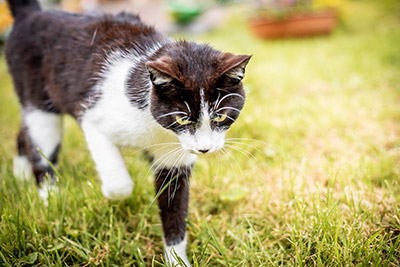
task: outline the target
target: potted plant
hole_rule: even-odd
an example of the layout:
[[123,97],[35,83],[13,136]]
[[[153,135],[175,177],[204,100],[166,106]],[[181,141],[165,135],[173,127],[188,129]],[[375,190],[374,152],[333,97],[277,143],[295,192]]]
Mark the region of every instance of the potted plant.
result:
[[330,34],[337,22],[337,15],[333,3],[339,1],[325,0],[256,0],[256,6],[255,13],[249,21],[249,26],[252,33],[259,37],[269,39],[305,37]]

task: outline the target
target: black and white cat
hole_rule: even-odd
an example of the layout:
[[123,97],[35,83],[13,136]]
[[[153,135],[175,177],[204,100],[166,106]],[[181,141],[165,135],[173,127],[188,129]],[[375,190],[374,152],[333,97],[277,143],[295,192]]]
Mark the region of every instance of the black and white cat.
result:
[[239,115],[245,100],[241,81],[250,56],[218,52],[209,46],[182,41],[173,41],[141,22],[137,16],[124,13],[113,16],[96,17],[65,13],[58,11],[42,11],[36,0],[7,0],[15,20],[13,28],[6,45],[6,57],[16,90],[22,106],[22,124],[18,139],[18,155],[14,161],[14,172],[16,176],[28,177],[33,170],[40,192],[47,193],[43,183],[46,175],[53,177],[54,173],[47,160],[38,153],[37,148],[55,165],[62,138],[62,114],[69,114],[77,120],[82,129],[102,182],[102,192],[109,199],[122,199],[131,196],[133,183],[126,168],[118,146],[128,146],[146,148],[154,166],[157,192],[170,186],[159,195],[158,200],[165,239],[165,256],[169,264],[178,264],[177,255],[189,266],[186,254],[186,218],[188,210],[189,188],[189,176],[198,155],[202,153],[211,153],[223,147],[226,131]]

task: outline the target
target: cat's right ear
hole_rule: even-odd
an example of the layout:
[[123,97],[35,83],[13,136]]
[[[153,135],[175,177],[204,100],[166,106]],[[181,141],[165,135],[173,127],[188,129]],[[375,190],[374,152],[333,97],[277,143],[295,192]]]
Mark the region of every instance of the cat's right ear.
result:
[[222,66],[222,73],[227,76],[239,82],[243,79],[245,73],[245,69],[251,57],[252,56],[246,55],[234,55],[229,53],[225,53],[221,58]]
[[159,86],[164,85],[170,82],[175,78],[172,71],[170,66],[172,66],[165,60],[159,59],[159,60],[147,62],[146,67],[149,72],[151,81],[155,86]]

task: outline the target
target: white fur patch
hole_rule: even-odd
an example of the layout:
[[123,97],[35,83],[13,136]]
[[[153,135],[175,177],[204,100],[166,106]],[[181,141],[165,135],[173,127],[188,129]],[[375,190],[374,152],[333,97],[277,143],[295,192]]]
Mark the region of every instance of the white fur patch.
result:
[[202,151],[208,151],[208,153],[214,152],[220,149],[224,146],[226,132],[220,132],[211,130],[209,125],[205,124],[205,125],[201,127],[196,131],[194,135],[188,132],[183,133],[178,136],[183,148],[186,150],[191,151],[198,154]]
[[[164,256],[168,266],[187,266],[187,267],[191,266],[187,257],[186,252],[187,237],[185,235],[185,238],[179,243],[175,245],[169,246],[165,246],[165,249]],[[178,259],[178,258],[185,263],[180,265],[180,261]]]
[[104,71],[104,80],[98,86],[97,90],[101,91],[101,97],[94,107],[86,112],[82,117],[81,121],[91,122],[101,132],[113,143],[117,145],[124,146],[142,147],[146,145],[150,145],[154,143],[153,139],[162,134],[161,126],[156,123],[151,114],[149,109],[142,110],[132,106],[126,94],[126,82],[131,69],[134,65],[135,61],[130,58],[125,58],[121,56],[119,59],[114,58],[107,67],[107,71]]
[[38,187],[38,192],[40,199],[42,199],[43,202],[45,206],[48,206],[48,199],[50,194],[57,191],[58,187],[51,184],[51,182],[46,180],[47,181],[42,182],[39,188]]
[[96,128],[96,126],[84,120],[81,125],[85,135],[89,150],[90,150],[101,180],[102,180],[102,192],[107,198],[114,199],[123,199],[128,197],[131,195],[133,188],[133,183],[126,168],[122,157],[117,147],[111,143],[107,137]]
[[[42,111],[40,110],[24,110],[24,122],[28,130],[29,135],[34,145],[41,150],[44,155],[48,158],[51,156],[57,146],[61,143],[62,135],[62,119],[61,115],[56,114]],[[42,164],[47,164],[46,160],[42,158]]]
[[28,156],[15,156],[13,162],[13,173],[15,177],[21,180],[25,180],[29,179],[32,175],[32,166],[27,157]]

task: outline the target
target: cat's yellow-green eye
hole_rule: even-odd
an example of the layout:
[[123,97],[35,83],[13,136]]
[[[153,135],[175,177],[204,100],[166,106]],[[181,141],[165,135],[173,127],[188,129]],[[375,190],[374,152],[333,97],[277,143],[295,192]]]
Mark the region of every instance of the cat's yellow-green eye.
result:
[[191,121],[187,118],[183,118],[180,116],[176,116],[175,118],[178,124],[182,125],[186,125],[191,123]]
[[213,120],[215,122],[221,122],[225,120],[226,120],[227,116],[227,113],[226,112],[222,114],[218,114]]

